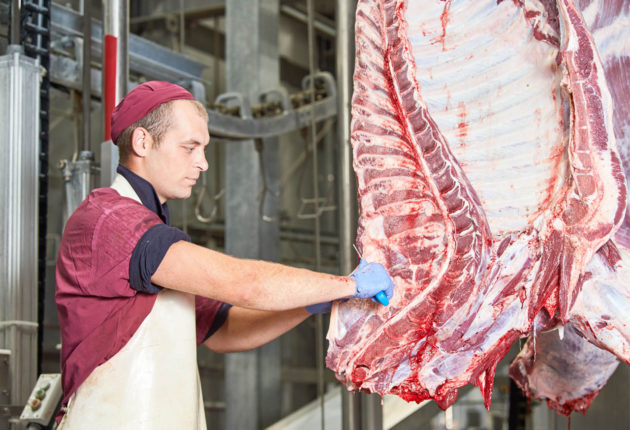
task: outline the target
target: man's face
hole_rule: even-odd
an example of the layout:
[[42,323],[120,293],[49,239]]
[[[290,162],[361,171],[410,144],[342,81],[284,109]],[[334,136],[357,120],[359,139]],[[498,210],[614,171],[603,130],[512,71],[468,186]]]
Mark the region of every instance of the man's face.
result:
[[209,142],[209,136],[206,119],[199,112],[192,102],[184,100],[175,100],[171,107],[171,126],[164,134],[158,146],[152,146],[145,158],[146,178],[154,187],[161,202],[172,199],[184,199],[189,197],[196,182],[201,172],[207,170],[208,166],[204,151]]

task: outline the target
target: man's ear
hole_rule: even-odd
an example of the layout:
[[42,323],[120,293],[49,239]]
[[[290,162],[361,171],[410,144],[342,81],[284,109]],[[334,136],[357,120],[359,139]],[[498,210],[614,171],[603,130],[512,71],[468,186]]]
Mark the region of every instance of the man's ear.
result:
[[133,152],[140,157],[144,157],[153,144],[153,139],[149,132],[143,127],[138,127],[133,130],[131,141]]

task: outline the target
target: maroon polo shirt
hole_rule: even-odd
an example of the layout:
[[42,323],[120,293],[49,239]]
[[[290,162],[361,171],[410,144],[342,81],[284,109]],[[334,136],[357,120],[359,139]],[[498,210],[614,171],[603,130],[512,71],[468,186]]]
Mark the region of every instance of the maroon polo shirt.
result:
[[[118,172],[126,177],[144,204],[121,196],[112,188],[95,189],[76,210],[67,222],[59,248],[56,278],[57,282],[56,297],[62,340],[61,362],[64,397],[62,405],[66,406],[70,397],[95,368],[115,355],[130,339],[151,310],[161,287],[151,283],[150,279],[170,246],[180,240],[190,240],[186,234],[168,224],[168,209],[160,204],[151,185],[120,165]],[[197,343],[201,343],[217,330],[226,319],[230,305],[214,300],[197,296],[195,300],[196,312]]]

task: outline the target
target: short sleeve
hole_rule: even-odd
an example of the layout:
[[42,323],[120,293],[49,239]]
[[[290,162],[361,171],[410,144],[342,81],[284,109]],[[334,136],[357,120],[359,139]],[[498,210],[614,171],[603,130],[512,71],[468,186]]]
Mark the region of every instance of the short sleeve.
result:
[[137,243],[131,256],[129,267],[130,284],[133,289],[142,292],[155,294],[161,291],[162,287],[152,283],[151,278],[159,266],[171,245],[182,240],[186,241],[190,241],[190,237],[182,231],[174,227],[169,226],[165,224],[158,224],[147,230]]
[[[104,297],[131,297],[137,293],[129,288],[129,262],[133,251],[141,237],[153,226],[163,224],[159,217],[138,203],[129,199],[125,199],[115,203],[113,207],[99,208],[102,212],[94,225],[93,233],[84,239],[90,240],[90,247],[83,248],[79,242],[75,242],[73,246],[73,260],[84,260],[84,264],[80,264],[77,268],[78,274],[83,279],[79,283],[86,294]],[[72,227],[77,236],[91,233],[89,228],[83,230],[80,224]],[[90,273],[86,276],[81,275],[83,270]]]
[[195,299],[196,317],[197,337],[197,344],[199,345],[205,341],[221,327],[227,319],[229,311],[232,305],[215,300],[200,296],[196,296]]

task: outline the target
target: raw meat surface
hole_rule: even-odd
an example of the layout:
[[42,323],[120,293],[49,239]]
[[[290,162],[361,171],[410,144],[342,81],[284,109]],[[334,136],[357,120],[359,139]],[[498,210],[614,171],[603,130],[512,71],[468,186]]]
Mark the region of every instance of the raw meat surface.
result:
[[628,316],[628,311],[630,304],[630,249],[620,246],[616,248],[611,242],[601,249],[587,267],[584,277],[583,289],[569,315],[572,323],[583,336],[594,344],[613,353],[626,362],[630,362],[630,320]]
[[[543,401],[563,415],[567,415],[575,411],[584,413],[594,398],[605,384],[617,366],[619,357],[628,362],[630,355],[630,329],[628,322],[627,310],[630,305],[630,250],[622,247],[618,249],[610,242],[601,248],[587,267],[581,292],[569,314],[570,322],[563,327],[559,324],[553,331],[536,333],[530,337],[522,351],[510,367],[510,374],[527,395]],[[553,326],[552,322],[537,327],[541,329]],[[565,334],[563,340],[559,336],[560,332]]]
[[396,295],[388,308],[352,300],[334,305],[331,318],[327,364],[350,389],[396,394],[407,400],[435,399],[443,409],[456,401],[458,388],[470,382],[480,387],[488,407],[496,365],[517,338],[529,332],[541,309],[566,321],[580,292],[584,270],[598,249],[609,241],[622,222],[626,204],[626,185],[615,143],[612,102],[595,45],[583,21],[571,2],[517,2],[483,0],[414,2],[365,0],[358,3],[356,32],[357,52],[353,106],[352,140],[360,206],[357,243],[364,259],[384,263],[396,284]]
[[[582,0],[578,3],[588,27],[592,34],[599,51],[605,71],[606,78],[612,96],[614,109],[614,131],[617,141],[618,150],[623,164],[626,177],[630,177],[630,99],[628,95],[630,91],[630,1],[624,0]],[[615,242],[630,249],[630,212],[626,211],[626,215],[624,223],[615,236]]]
[[[510,375],[527,395],[547,402],[548,406],[567,416],[574,411],[585,412],[594,398],[598,394],[620,363],[616,356],[589,343],[568,323],[561,329],[538,334],[535,342],[530,338],[510,367]],[[597,368],[597,373],[591,370]]]
[[[601,248],[587,267],[583,289],[570,312],[569,318],[583,337],[627,362],[630,355],[630,329],[628,325],[627,310],[630,305],[630,255],[628,249],[630,245],[630,219],[627,210],[625,221],[615,235],[615,244],[609,242]],[[630,2],[605,0],[601,1],[583,1],[579,2],[585,21],[598,47],[613,100],[614,128],[618,148],[626,176],[630,175],[630,101],[626,95],[630,90]],[[574,410],[583,412],[610,375],[598,367],[587,365],[593,347],[586,344],[584,351],[576,350],[574,359],[582,375],[581,379],[573,379],[573,369],[555,366],[552,382],[546,383],[543,379],[530,378],[528,373],[521,374],[519,383],[526,388],[526,392],[542,400],[555,396],[556,400],[547,404],[566,415]],[[571,395],[563,403],[561,392],[551,393],[548,388],[555,386],[560,387],[572,380],[574,392],[592,393],[580,400]],[[556,352],[547,350],[538,342],[535,355],[539,358]],[[543,363],[552,362],[547,358],[542,358]],[[522,368],[522,363],[512,367]],[[534,344],[530,336],[529,345]]]

